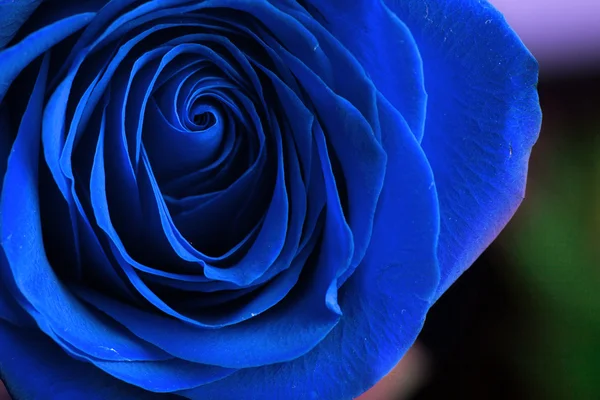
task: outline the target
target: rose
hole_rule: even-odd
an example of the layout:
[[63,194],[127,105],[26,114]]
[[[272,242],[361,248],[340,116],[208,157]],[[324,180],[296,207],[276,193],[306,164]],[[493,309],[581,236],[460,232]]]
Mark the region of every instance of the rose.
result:
[[264,399],[347,399],[364,392],[394,366],[414,340],[431,305],[492,240],[522,200],[528,155],[538,133],[540,117],[536,92],[537,64],[500,16],[486,1],[203,0],[43,2],[32,0],[0,5],[0,129],[3,183],[1,197],[0,371],[15,399],[121,398]]

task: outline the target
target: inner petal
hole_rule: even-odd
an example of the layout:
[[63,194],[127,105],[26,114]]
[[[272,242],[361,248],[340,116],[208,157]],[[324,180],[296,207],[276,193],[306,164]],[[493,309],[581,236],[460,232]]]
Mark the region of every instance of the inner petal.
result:
[[152,124],[146,124],[144,135],[144,144],[152,163],[154,171],[159,180],[168,179],[186,174],[204,167],[208,165],[218,157],[226,130],[227,118],[221,107],[213,102],[197,100],[185,117],[185,124],[187,129],[179,129],[162,118],[157,118],[160,113],[155,102],[149,103]]
[[199,131],[205,131],[209,129],[216,124],[216,118],[214,113],[210,110],[205,109],[205,107],[201,106],[197,106],[192,112],[191,120],[194,125],[198,127]]

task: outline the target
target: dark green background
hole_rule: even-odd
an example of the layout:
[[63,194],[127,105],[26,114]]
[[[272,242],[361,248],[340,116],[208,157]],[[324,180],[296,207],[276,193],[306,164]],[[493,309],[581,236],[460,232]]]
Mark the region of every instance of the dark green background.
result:
[[532,154],[526,199],[514,218],[496,241],[433,308],[420,339],[430,351],[430,375],[416,399],[600,399],[600,72],[573,73],[546,77],[542,67],[539,91],[544,116],[542,132]]

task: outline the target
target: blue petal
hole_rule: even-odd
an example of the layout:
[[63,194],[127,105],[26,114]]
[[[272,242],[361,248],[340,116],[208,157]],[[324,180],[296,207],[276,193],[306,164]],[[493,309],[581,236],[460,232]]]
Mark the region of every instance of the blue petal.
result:
[[69,17],[47,26],[33,33],[14,46],[0,51],[0,102],[3,99],[8,89],[13,81],[23,69],[39,56],[56,44],[83,27],[93,18],[94,13],[86,13]]
[[7,261],[3,251],[0,248],[0,320],[4,320],[18,326],[33,326],[34,322],[24,309],[21,306],[16,296],[19,296],[18,292],[15,287],[7,265]]
[[206,129],[195,131],[176,129],[166,121],[159,108],[152,102],[148,103],[149,110],[146,114],[145,128],[149,131],[144,137],[144,144],[158,180],[163,181],[166,175],[176,177],[201,169],[213,163],[218,156],[224,139],[227,135],[227,127],[229,114],[222,112],[221,108],[206,104],[202,112],[213,114],[215,122]]
[[230,375],[236,371],[235,369],[229,369],[185,361],[176,359],[151,362],[135,362],[123,361],[119,362],[109,361],[94,361],[93,364],[122,381],[126,382],[152,392],[165,393],[171,393],[180,390],[190,389],[217,381]]
[[330,154],[329,158],[335,158],[341,167],[336,176],[338,190],[344,188],[347,207],[344,211],[352,232],[355,249],[352,262],[348,269],[340,268],[340,285],[347,278],[365,254],[371,237],[373,218],[379,194],[384,183],[384,176],[386,157],[373,132],[372,128],[354,106],[342,97],[338,96],[312,71],[290,54],[282,51],[281,55],[303,86],[314,105],[317,115],[323,122]]
[[405,121],[383,97],[378,96],[378,105],[382,127],[382,144],[388,156],[385,185],[380,196],[371,245],[361,264],[341,289],[338,299],[344,314],[336,327],[318,346],[304,356],[286,363],[241,370],[229,377],[215,383],[179,393],[193,399],[244,400],[263,399],[329,399],[342,400],[354,398],[372,386],[392,368],[413,343],[422,325],[439,279],[436,257],[436,242],[439,231],[439,219],[436,194],[431,170],[423,153]]
[[[422,64],[417,45],[407,26],[392,13],[388,9],[381,0],[332,0],[328,1],[306,0],[308,12],[319,22],[354,55],[378,89],[401,113],[419,142],[423,135],[427,95],[425,91]],[[347,85],[351,91],[352,85]]]
[[21,27],[40,4],[43,0],[19,0],[21,1],[0,2],[0,50],[7,45]]
[[425,134],[422,144],[433,169],[440,201],[441,227],[438,253],[442,277],[437,293],[438,298],[481,253],[497,235],[513,214],[524,196],[528,158],[540,128],[541,116],[536,88],[538,67],[535,60],[507,24],[501,14],[486,1],[456,0],[450,1],[386,0],[387,4],[410,29],[419,47],[423,61],[426,87],[429,96]]
[[[30,312],[42,329],[49,335],[56,335],[73,346],[101,359],[112,360],[132,359],[136,360],[165,359],[165,353],[151,345],[140,342],[119,327],[109,325],[77,300],[57,277],[46,256],[42,235],[38,187],[38,168],[41,138],[41,128],[39,122],[42,117],[42,109],[45,91],[49,60],[46,56],[19,129],[9,160],[1,197],[0,210],[2,215],[1,236],[0,240],[8,262],[8,267],[21,294],[32,305]],[[118,349],[119,354],[106,350],[112,347]]]
[[0,320],[0,356],[0,375],[14,399],[78,400],[83,398],[93,400],[125,400],[129,399],[150,400],[174,400],[180,397],[163,394],[159,395],[135,388],[109,376],[94,366],[68,357],[59,347],[43,334],[30,329],[20,329]]
[[[152,392],[165,393],[172,393],[176,391],[190,389],[217,381],[234,373],[236,369],[229,369],[172,358],[162,360],[150,361],[125,360],[121,361],[100,360],[81,352],[67,344],[61,343],[63,347],[76,360],[92,364],[121,381]],[[106,350],[118,353],[113,347]],[[81,290],[75,287],[75,291]]]
[[[115,233],[110,226],[110,222],[105,220],[108,216],[104,213],[97,216],[101,225],[113,238],[115,244],[124,255],[120,256],[117,252],[115,255],[121,264],[131,282],[148,301],[165,313],[193,325],[204,327],[222,326],[229,325],[254,316],[264,311],[280,300],[291,288],[296,281],[302,264],[298,264],[292,273],[271,284],[265,292],[256,297],[241,310],[229,310],[227,314],[219,318],[199,316],[188,317],[180,314],[155,295],[137,275],[131,266],[137,264],[127,256]],[[104,179],[102,173],[104,156],[102,142],[105,131],[101,131],[91,181],[93,186],[98,188]],[[104,210],[108,208],[105,196],[101,195],[104,191],[100,190],[93,190],[93,203],[96,210]],[[260,257],[265,257],[264,250],[257,255],[250,251],[247,256],[252,261],[241,265],[248,268],[252,263],[261,264],[256,260]],[[228,268],[222,271],[226,273],[233,271],[249,272],[243,269]],[[269,223],[268,228],[274,225]],[[267,242],[273,244],[273,240]],[[135,267],[139,269],[140,265]],[[283,174],[283,167],[281,173]]]
[[[301,287],[296,286],[290,294],[276,306],[255,317],[239,323],[218,329],[199,328],[186,323],[138,309],[115,301],[108,297],[89,291],[77,293],[84,299],[124,325],[142,339],[155,344],[175,357],[194,362],[230,368],[246,368],[290,360],[308,352],[328,334],[340,317],[324,307],[324,296],[312,294],[312,288],[305,284]],[[315,279],[312,285],[328,286]]]
[[13,130],[11,127],[9,116],[9,112],[6,106],[0,107],[0,177],[2,177],[0,180],[0,194],[4,182],[3,178],[5,174],[7,165],[8,158],[11,150],[13,137]]

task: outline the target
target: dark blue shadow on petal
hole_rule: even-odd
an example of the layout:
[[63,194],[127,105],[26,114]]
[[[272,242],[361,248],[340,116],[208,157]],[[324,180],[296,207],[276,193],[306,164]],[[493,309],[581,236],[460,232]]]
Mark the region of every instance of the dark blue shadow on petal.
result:
[[[439,219],[433,175],[425,157],[407,124],[386,100],[380,95],[378,105],[382,127],[382,144],[388,156],[386,178],[392,184],[384,186],[379,201],[371,244],[361,264],[340,290],[339,302],[344,314],[335,328],[314,349],[298,359],[284,363],[243,370],[218,382],[181,393],[192,398],[216,398],[223,400],[281,398],[293,400],[316,399],[354,399],[374,384],[392,368],[412,344],[421,328],[439,280],[436,252]],[[389,224],[391,218],[397,223]]]
[[119,399],[162,400],[177,400],[179,396],[152,393],[124,383],[112,377],[90,364],[75,360],[66,355],[62,349],[42,333],[29,329],[21,329],[0,320],[0,343],[8,344],[0,346],[0,376],[14,400],[27,399],[72,400],[83,398],[93,400]]
[[23,69],[39,56],[48,50],[54,45],[88,24],[95,14],[92,13],[86,13],[66,18],[43,28],[33,33],[14,46],[0,51],[0,101],[2,101],[6,92],[13,81]]
[[43,0],[22,0],[17,2],[0,3],[0,49],[6,46],[25,22],[40,4]]
[[0,249],[0,319],[8,322],[16,326],[27,327],[35,326],[35,323],[22,306],[17,299],[20,298],[20,302],[24,302],[15,286],[12,276],[10,276],[10,271],[7,265],[7,261],[3,251]]
[[[1,241],[16,287],[31,307],[28,311],[44,331],[49,335],[56,335],[80,350],[88,352],[95,357],[108,360],[152,360],[165,358],[165,352],[136,340],[121,328],[108,324],[76,299],[58,278],[49,263],[44,250],[40,217],[38,185],[38,165],[40,157],[41,131],[40,125],[48,65],[47,56],[41,70],[10,155],[0,205],[3,218],[1,229]],[[110,351],[111,348],[118,348],[119,352]]]
[[[307,9],[315,20],[319,22],[346,48],[353,54],[378,89],[404,117],[416,138],[421,141],[424,132],[427,96],[425,92],[422,63],[418,47],[408,27],[379,0],[356,0],[350,3],[340,0],[321,2],[313,0],[306,0]],[[314,20],[300,17],[301,13],[295,12],[304,23],[314,25]],[[354,97],[345,97],[358,100],[362,92],[355,89],[356,93]],[[342,57],[332,57],[332,62],[340,61]],[[340,86],[344,86],[344,80],[340,76]],[[354,85],[347,85],[351,91]]]

